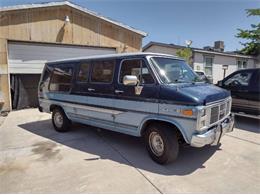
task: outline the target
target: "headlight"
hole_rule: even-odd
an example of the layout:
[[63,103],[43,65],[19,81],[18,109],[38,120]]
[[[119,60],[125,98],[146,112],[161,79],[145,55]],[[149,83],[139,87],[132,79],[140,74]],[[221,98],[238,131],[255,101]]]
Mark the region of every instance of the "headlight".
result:
[[205,127],[207,125],[206,122],[207,117],[206,116],[207,113],[205,108],[201,108],[203,109],[199,110],[198,115],[197,130],[200,130],[204,128],[202,127]]
[[206,126],[206,121],[204,120],[206,119],[200,121],[200,128],[202,128]]
[[206,109],[202,109],[201,111],[200,109],[200,117],[204,117],[206,114]]

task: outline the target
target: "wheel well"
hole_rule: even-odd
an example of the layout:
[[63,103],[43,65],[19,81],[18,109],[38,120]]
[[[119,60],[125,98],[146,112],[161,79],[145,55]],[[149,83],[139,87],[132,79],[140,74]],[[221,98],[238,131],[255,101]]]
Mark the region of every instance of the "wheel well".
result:
[[50,108],[51,113],[54,109],[58,108],[63,110],[61,106],[57,105],[51,105]]
[[166,121],[154,120],[150,120],[146,121],[142,127],[141,132],[141,136],[143,137],[148,126],[154,124],[154,123],[158,124],[158,123],[169,127],[170,128],[171,128],[177,132],[178,139],[180,143],[186,143],[186,142],[181,132],[177,126],[171,123]]

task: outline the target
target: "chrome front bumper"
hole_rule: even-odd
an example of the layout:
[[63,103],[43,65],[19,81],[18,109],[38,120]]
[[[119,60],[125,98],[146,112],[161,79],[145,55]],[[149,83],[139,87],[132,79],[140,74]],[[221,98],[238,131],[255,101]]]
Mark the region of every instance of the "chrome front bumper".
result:
[[211,129],[205,133],[201,134],[194,134],[191,139],[191,143],[190,145],[194,147],[202,147],[206,145],[216,145],[219,143],[220,139],[225,133],[232,132],[234,127],[234,115],[230,113],[229,117],[226,118],[218,124],[217,125],[217,126],[212,129]]

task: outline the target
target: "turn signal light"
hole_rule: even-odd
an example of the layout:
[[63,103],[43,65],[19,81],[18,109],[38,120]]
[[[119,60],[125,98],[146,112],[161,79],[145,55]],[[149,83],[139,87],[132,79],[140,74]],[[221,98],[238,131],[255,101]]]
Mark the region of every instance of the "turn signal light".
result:
[[193,115],[193,111],[190,109],[186,110],[182,110],[182,114],[188,116],[192,116]]

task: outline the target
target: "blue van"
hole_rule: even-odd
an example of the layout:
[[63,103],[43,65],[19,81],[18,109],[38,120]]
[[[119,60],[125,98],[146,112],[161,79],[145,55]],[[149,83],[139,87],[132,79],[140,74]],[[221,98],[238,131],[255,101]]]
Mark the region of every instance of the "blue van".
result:
[[184,60],[170,55],[150,53],[133,53],[129,54],[115,54],[63,60],[46,63],[40,80],[38,93],[39,101],[39,110],[43,112],[52,113],[52,122],[55,129],[60,132],[69,131],[72,121],[131,135],[143,137],[148,151],[152,159],[161,164],[172,162],[177,158],[180,145],[186,143],[194,147],[202,147],[206,145],[217,145],[224,134],[233,130],[234,118],[230,111],[232,102],[229,92],[216,86],[202,82],[199,77]]

